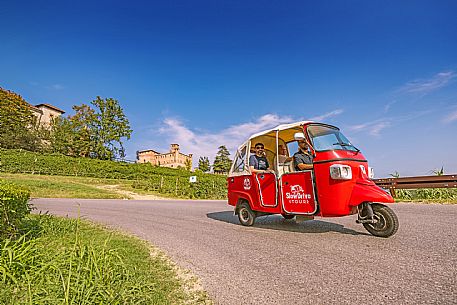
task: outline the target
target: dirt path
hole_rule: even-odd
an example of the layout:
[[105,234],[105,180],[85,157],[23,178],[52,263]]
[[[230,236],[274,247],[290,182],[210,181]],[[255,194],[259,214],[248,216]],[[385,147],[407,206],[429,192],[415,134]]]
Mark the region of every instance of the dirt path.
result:
[[120,185],[103,185],[101,186],[97,186],[97,188],[105,190],[112,191],[121,195],[125,196],[126,199],[141,200],[159,200],[168,199],[166,198],[154,195],[141,195],[134,192],[120,189]]

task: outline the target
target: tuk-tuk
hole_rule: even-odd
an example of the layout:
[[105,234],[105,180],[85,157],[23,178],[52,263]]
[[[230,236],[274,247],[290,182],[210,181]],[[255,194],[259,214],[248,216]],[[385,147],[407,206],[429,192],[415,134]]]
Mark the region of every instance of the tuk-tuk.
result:
[[[280,214],[287,219],[299,218],[309,220],[315,216],[326,217],[337,217],[358,214],[356,222],[362,224],[373,236],[386,237],[394,235],[398,229],[399,223],[396,215],[386,204],[395,202],[390,194],[376,185],[370,178],[373,178],[373,171],[360,151],[335,126],[309,121],[301,121],[276,127],[253,135],[238,148],[228,176],[228,203],[233,206],[241,224],[245,226],[253,226],[256,217],[274,214]],[[293,150],[297,145],[297,135],[303,136],[309,147],[307,153],[312,157],[312,169],[298,170],[294,163]],[[254,153],[253,148],[256,143],[263,143],[265,156],[272,171],[257,173],[250,172],[249,159]],[[278,150],[279,146],[283,150],[281,156]]]

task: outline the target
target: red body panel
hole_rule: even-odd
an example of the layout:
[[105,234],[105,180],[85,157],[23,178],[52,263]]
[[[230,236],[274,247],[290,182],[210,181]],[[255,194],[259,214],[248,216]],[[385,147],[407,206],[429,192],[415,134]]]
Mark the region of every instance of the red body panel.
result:
[[276,207],[277,203],[276,200],[277,188],[277,184],[276,175],[272,173],[267,173],[265,174],[259,174],[255,175],[255,179],[259,192],[259,201],[261,206],[268,207]]
[[[355,212],[354,207],[364,202],[370,202],[389,203],[393,202],[393,198],[387,193],[378,187],[367,177],[366,172],[368,172],[368,164],[362,154],[350,151],[336,151],[316,152],[314,168],[316,179],[316,185],[320,210],[319,215],[324,216],[343,216],[351,214]],[[352,180],[335,180],[330,177],[330,166],[334,164],[341,164],[350,165],[352,172]],[[365,187],[361,187],[362,183]]]
[[[231,177],[228,178],[228,204],[235,206],[241,200],[247,200],[252,210],[270,213],[281,213],[281,209],[279,204],[276,204],[276,179],[274,174],[259,174],[257,178],[256,175],[246,175]],[[262,198],[259,187],[259,184],[265,187],[262,193]],[[267,203],[263,206],[262,202]],[[263,175],[263,178],[259,177]]]
[[314,191],[312,171],[303,171],[305,172],[300,172],[285,174],[282,176],[280,181],[281,185],[281,199],[283,211],[289,214],[306,214],[310,215],[315,213],[316,209],[316,205]]

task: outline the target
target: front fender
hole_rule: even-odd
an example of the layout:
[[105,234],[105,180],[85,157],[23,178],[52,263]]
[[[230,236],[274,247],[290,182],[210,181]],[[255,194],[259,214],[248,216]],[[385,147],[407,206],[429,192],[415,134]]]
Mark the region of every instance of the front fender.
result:
[[350,206],[356,206],[364,202],[390,203],[393,203],[394,201],[393,197],[388,193],[376,185],[374,184],[364,184],[356,183],[354,186],[349,203]]

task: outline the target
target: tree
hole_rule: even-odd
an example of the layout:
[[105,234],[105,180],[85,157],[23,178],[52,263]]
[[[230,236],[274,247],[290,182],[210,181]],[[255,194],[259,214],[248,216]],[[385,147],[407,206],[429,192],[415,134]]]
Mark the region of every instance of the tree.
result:
[[392,177],[395,178],[399,178],[400,177],[400,173],[397,171],[393,172],[395,173],[388,174]]
[[125,150],[123,146],[122,139],[123,138],[129,139],[132,132],[129,122],[117,100],[110,98],[103,99],[98,96],[91,104],[96,107],[95,116],[92,127],[95,133],[94,137],[95,151],[94,149],[95,156],[99,159],[112,159],[118,156],[124,159],[125,155]]
[[74,106],[71,108],[75,111],[75,115],[66,118],[60,117],[55,118],[51,123],[50,134],[50,146],[52,151],[71,156],[82,157],[88,157],[94,151],[95,147],[93,139],[95,134],[92,126],[95,119],[95,111],[88,105],[83,104],[80,106]]
[[90,135],[90,129],[79,129],[78,127],[81,123],[73,120],[71,116],[67,117],[68,118],[59,117],[53,120],[50,130],[50,151],[60,153],[70,156],[79,157],[88,157],[93,148],[93,144]]
[[232,161],[230,160],[229,156],[230,154],[227,148],[223,145],[219,147],[213,164],[213,168],[214,172],[219,173],[228,173],[230,169]]
[[75,156],[86,157],[90,157],[96,148],[95,139],[96,130],[94,126],[94,123],[96,119],[96,112],[89,105],[83,104],[79,106],[74,106],[71,108],[75,111],[75,115],[69,117],[68,119],[73,132],[71,140],[72,142],[72,154]]
[[210,170],[210,162],[208,158],[209,157],[200,157],[198,163],[198,169],[202,171],[203,172],[209,172]]
[[132,131],[130,128],[129,122],[124,113],[117,100],[111,98],[103,99],[99,97],[91,103],[97,109],[94,109],[89,105],[84,104],[72,107],[75,112],[75,114],[66,118],[58,118],[54,120],[51,126],[51,134],[50,139],[52,150],[61,153],[72,156],[88,157],[111,160],[117,157],[125,158],[125,152],[123,147],[122,138],[129,139]]
[[444,168],[442,165],[441,169],[437,169],[432,171],[435,175],[439,176],[443,176],[444,174]]
[[190,159],[186,159],[185,162],[185,169],[189,171],[191,171],[192,167],[192,163]]
[[39,133],[36,118],[31,111],[30,106],[21,96],[11,91],[6,90],[0,87],[0,147],[7,148],[21,148],[34,151],[39,149],[41,145],[41,142],[38,136]]

